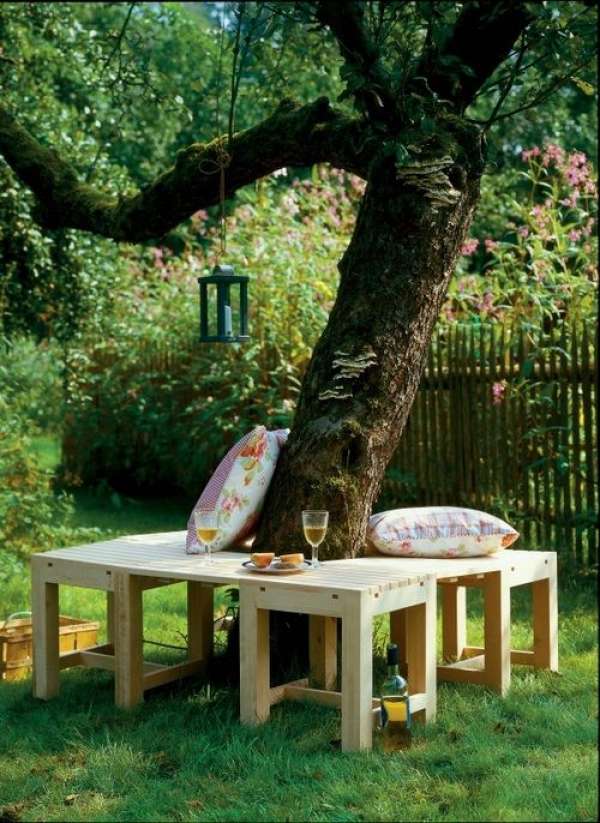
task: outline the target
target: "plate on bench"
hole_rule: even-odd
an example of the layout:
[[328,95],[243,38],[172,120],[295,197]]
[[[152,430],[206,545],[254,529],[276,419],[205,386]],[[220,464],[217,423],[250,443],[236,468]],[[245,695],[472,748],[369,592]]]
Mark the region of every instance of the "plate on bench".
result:
[[291,566],[283,564],[277,561],[272,561],[270,565],[265,567],[258,567],[250,560],[242,562],[242,566],[249,571],[264,574],[275,574],[277,575],[298,573],[313,569],[310,562],[305,559],[302,564],[296,566]]

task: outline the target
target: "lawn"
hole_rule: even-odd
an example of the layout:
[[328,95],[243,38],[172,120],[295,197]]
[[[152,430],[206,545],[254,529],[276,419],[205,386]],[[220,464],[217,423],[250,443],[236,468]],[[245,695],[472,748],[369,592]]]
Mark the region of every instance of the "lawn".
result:
[[[114,708],[112,676],[106,672],[74,669],[61,674],[61,696],[46,704],[32,700],[30,681],[0,685],[0,802],[1,820],[427,820],[592,820],[597,818],[597,619],[595,592],[589,582],[565,581],[560,594],[560,675],[514,667],[512,688],[506,700],[475,686],[442,684],[439,691],[439,712],[436,724],[417,728],[411,750],[386,755],[376,741],[373,753],[342,755],[334,746],[340,734],[338,713],[315,705],[286,704],[275,707],[269,724],[259,728],[241,728],[237,722],[238,693],[215,682],[186,681],[151,692],[142,707],[128,713]],[[77,500],[79,525],[103,525],[113,533],[182,528],[186,509],[176,501],[118,502],[83,494]],[[185,626],[185,590],[179,585],[145,593],[145,637],[180,646]],[[79,589],[64,589],[60,611],[102,620],[104,600],[100,593]],[[515,646],[531,643],[528,591],[518,589],[513,598]],[[4,613],[24,607],[28,601],[28,583],[24,577],[6,586],[1,600]],[[469,639],[478,642],[482,637],[481,603],[474,597]],[[147,645],[148,658],[170,659],[182,653]],[[376,633],[377,653],[382,654],[387,626],[381,622]]]

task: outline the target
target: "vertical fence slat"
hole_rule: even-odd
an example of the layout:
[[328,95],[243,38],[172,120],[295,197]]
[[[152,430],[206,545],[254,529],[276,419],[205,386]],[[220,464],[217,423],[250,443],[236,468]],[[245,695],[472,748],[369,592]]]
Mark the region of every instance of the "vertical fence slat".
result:
[[[595,491],[594,483],[596,452],[593,440],[594,428],[592,418],[595,405],[592,396],[594,382],[592,364],[590,360],[590,342],[587,323],[583,330],[581,345],[582,388],[582,406],[584,418],[583,424],[585,449],[585,484],[586,510],[589,517],[596,510]],[[590,565],[598,562],[597,539],[595,526],[591,524],[587,531],[588,553],[588,561]]]
[[436,366],[439,389],[438,399],[439,403],[440,438],[439,451],[441,467],[440,478],[441,503],[448,505],[450,501],[451,478],[450,473],[451,469],[448,458],[449,442],[449,431],[448,427],[449,413],[449,404],[448,400],[450,392],[446,365],[444,355],[442,334],[438,329],[436,353]]
[[[551,495],[550,470],[548,448],[546,447],[542,456],[543,460],[542,466],[543,482],[543,538],[544,547],[549,547],[553,545],[552,540]],[[540,330],[539,339],[539,372],[544,394],[544,403],[543,410],[549,409],[549,404],[550,398],[549,393],[551,389],[550,383],[551,377],[547,359],[547,354],[545,344],[546,336],[543,330]],[[549,441],[547,434],[544,439],[546,445]]]
[[430,502],[435,505],[439,504],[439,483],[438,479],[443,469],[439,459],[438,432],[438,413],[437,409],[438,397],[438,392],[436,388],[437,381],[435,373],[433,349],[434,343],[433,340],[428,352],[427,366],[429,378],[427,393],[428,397],[429,413],[429,446],[428,450],[432,471],[430,495]]
[[[579,354],[576,328],[571,329],[571,346],[570,350],[571,360],[570,366],[571,370],[571,386],[572,408],[571,412],[572,428],[572,455],[570,475],[573,483],[573,495],[576,517],[583,514],[581,486],[582,482],[580,420],[581,407],[580,403],[579,366]],[[583,553],[583,534],[580,522],[574,522],[575,532],[574,536],[575,542],[575,553],[577,565],[581,568],[584,560]]]
[[569,463],[570,453],[570,434],[572,427],[569,409],[569,384],[567,380],[568,360],[566,326],[563,325],[560,337],[560,355],[559,360],[561,372],[561,401],[560,405],[561,415],[561,476],[563,507],[562,515],[564,519],[564,533],[570,556],[574,560],[574,552],[572,522],[570,477],[564,466],[565,462]]

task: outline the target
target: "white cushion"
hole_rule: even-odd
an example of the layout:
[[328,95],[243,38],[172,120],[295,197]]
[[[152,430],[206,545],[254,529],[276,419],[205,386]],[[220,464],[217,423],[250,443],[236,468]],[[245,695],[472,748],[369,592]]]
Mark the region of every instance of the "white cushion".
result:
[[240,543],[255,534],[267,490],[275,469],[281,448],[287,439],[289,430],[267,431],[263,425],[251,431],[232,447],[213,474],[189,517],[186,544],[186,552],[194,554],[200,551],[194,524],[194,511],[199,510],[219,512],[219,533],[211,546],[212,551],[223,550]]
[[391,510],[371,515],[367,529],[367,538],[379,552],[389,555],[439,558],[468,557],[489,555],[509,546],[518,539],[519,533],[507,523],[492,515],[479,511],[465,508],[445,506],[431,506]]

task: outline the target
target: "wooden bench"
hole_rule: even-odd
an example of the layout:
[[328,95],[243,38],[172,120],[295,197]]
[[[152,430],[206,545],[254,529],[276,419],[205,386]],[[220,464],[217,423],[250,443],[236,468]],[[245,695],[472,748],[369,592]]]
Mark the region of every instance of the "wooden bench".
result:
[[[558,635],[557,558],[555,552],[515,550],[507,549],[487,557],[439,559],[372,556],[351,561],[359,567],[408,574],[435,574],[442,593],[442,664],[437,667],[438,679],[487,685],[505,695],[510,685],[511,663],[529,665],[558,672]],[[529,650],[515,650],[511,648],[510,591],[514,587],[529,584],[532,588],[533,626],[533,648]],[[468,644],[466,634],[466,587],[482,588],[484,599],[484,646],[479,648]],[[407,622],[405,613],[398,611],[391,615],[390,630],[392,640],[398,643],[401,651],[414,641],[410,636],[412,629]]]
[[[436,581],[433,575],[405,574],[392,569],[376,568],[353,561],[325,562],[314,572],[283,577],[252,575],[240,581],[240,706],[242,723],[253,725],[267,721],[272,705],[283,700],[306,700],[342,708],[342,751],[370,749],[372,745],[372,728],[379,710],[379,700],[372,695],[372,622],[374,616],[402,609],[404,614],[408,643],[404,646],[408,675],[411,710],[428,721],[435,718],[436,706]],[[269,614],[271,610],[310,614],[311,673],[314,689],[307,679],[270,687],[269,638]],[[342,621],[342,655],[341,692],[335,691],[337,618]]]
[[[34,695],[42,699],[53,698],[59,692],[59,671],[74,666],[96,667],[115,671],[115,702],[124,709],[141,702],[145,690],[203,671],[213,651],[213,592],[215,587],[236,584],[243,572],[240,562],[247,556],[239,553],[219,553],[218,562],[210,566],[200,564],[198,556],[184,554],[185,531],[157,534],[129,536],[87,545],[35,554],[31,557],[32,593]],[[187,631],[188,660],[180,664],[167,666],[143,661],[143,591],[181,581],[187,581]],[[60,655],[58,643],[58,606],[60,585],[81,586],[105,591],[107,598],[107,644]]]

